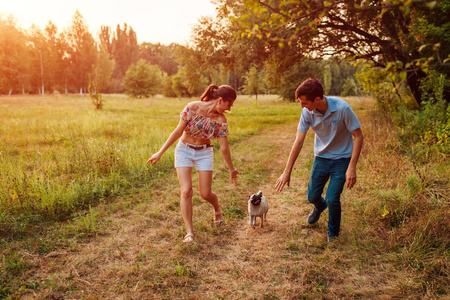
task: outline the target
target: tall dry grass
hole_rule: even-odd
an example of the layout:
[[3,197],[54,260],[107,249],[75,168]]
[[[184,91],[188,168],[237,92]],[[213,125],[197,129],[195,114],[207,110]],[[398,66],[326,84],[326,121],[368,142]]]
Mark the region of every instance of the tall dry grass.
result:
[[449,294],[450,256],[450,164],[445,155],[438,155],[424,163],[415,160],[414,156],[406,155],[408,149],[403,148],[398,139],[399,132],[392,124],[387,116],[381,112],[374,110],[358,116],[364,121],[365,143],[359,168],[360,174],[356,200],[348,203],[353,215],[349,220],[352,224],[352,235],[353,243],[375,255],[382,255],[400,267],[417,271],[417,281],[405,284],[404,289],[411,292],[430,294],[437,296]]

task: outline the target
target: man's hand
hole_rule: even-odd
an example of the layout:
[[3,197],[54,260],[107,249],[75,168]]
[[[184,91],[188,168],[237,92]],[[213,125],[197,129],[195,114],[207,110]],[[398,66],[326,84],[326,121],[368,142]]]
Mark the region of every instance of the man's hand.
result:
[[276,183],[275,189],[280,193],[285,185],[286,183],[289,187],[290,181],[290,174],[285,172],[278,178],[278,179]]
[[357,162],[361,151],[364,138],[360,127],[357,129],[351,132],[351,133],[354,138],[354,143],[352,151],[351,162],[350,160],[349,166],[347,170],[346,175],[347,188],[351,189],[355,184],[357,180],[356,169]]
[[346,174],[347,189],[348,188],[350,189],[355,185],[357,177],[356,173],[356,169],[354,168],[348,168]]

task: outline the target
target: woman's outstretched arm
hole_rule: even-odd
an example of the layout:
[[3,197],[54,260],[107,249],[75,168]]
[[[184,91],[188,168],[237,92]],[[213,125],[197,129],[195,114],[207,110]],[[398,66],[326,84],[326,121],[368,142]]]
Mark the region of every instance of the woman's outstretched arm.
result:
[[178,125],[170,135],[164,144],[159,151],[154,154],[146,161],[147,165],[150,161],[151,165],[152,165],[156,163],[161,157],[167,149],[181,137],[185,128],[187,124],[188,123],[184,121],[180,118],[179,124]]

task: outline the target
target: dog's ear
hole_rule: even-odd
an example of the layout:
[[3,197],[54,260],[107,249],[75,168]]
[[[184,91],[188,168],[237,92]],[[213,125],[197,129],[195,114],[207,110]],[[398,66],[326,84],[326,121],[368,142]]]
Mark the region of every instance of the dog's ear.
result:
[[257,194],[261,196],[262,196],[262,191],[260,189],[260,192],[259,190]]

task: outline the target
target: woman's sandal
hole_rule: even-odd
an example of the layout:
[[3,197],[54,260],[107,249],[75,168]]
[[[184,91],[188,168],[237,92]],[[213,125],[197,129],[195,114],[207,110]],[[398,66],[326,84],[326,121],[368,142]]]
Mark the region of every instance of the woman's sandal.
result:
[[[217,221],[215,220],[213,221],[215,226],[218,227],[224,224],[224,220],[223,215],[221,220],[217,220]],[[222,215],[222,211],[220,208],[218,212],[215,212],[215,216],[217,216]]]
[[189,243],[194,242],[194,235],[191,233],[189,233],[184,237],[183,242],[184,243]]

